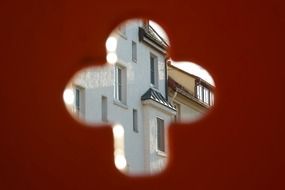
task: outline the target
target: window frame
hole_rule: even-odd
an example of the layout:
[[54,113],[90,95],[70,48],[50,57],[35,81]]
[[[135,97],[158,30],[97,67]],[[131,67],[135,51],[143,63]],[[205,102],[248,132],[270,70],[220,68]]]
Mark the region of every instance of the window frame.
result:
[[75,87],[75,100],[74,104],[75,112],[78,113],[81,111],[81,106],[80,108],[81,104],[81,97],[80,99],[81,93],[81,89],[77,87]]
[[133,131],[137,133],[139,132],[138,125],[138,110],[137,109],[133,109],[132,116],[133,114]]
[[72,110],[75,114],[76,115],[79,117],[80,117],[84,116],[85,112],[85,91],[84,87],[81,86],[76,84],[74,84],[72,85],[74,96],[73,110]]
[[[156,139],[157,137],[156,142],[156,148],[158,152],[165,153],[166,151],[166,132],[165,123],[164,119],[160,118],[161,117],[156,117]],[[160,123],[159,121],[163,122],[162,123],[161,127],[159,124]]]
[[195,91],[195,97],[201,102],[208,105],[208,106],[212,106],[214,103],[214,95],[211,88],[209,86],[205,85],[204,84],[200,82],[196,82]]
[[157,56],[152,53],[150,53],[150,85],[155,88],[158,89],[158,56]]
[[101,96],[101,118],[102,122],[108,122],[108,100],[107,96]]
[[137,51],[137,43],[134,41],[132,41],[132,52],[131,50],[132,54],[132,61],[135,63],[137,63],[137,54],[138,56]]
[[114,98],[115,102],[122,104],[122,105],[126,105],[127,103],[127,71],[126,67],[123,66],[119,64],[116,64],[114,68]]

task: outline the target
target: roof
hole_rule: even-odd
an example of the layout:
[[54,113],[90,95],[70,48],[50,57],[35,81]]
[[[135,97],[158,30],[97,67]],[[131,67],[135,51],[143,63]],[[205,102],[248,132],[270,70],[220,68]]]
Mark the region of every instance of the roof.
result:
[[172,78],[170,76],[168,79],[168,88],[171,89],[172,89],[172,91],[176,92],[193,101],[206,108],[209,108],[209,105],[200,100],[196,97],[184,87]]
[[139,40],[142,41],[146,43],[155,49],[164,54],[168,53],[167,52],[168,45],[164,40],[162,37],[160,37],[158,33],[149,25],[144,25],[143,27],[139,27]]
[[215,87],[215,84],[213,79],[211,75],[205,69],[198,65],[194,63],[190,62],[175,62],[171,60],[171,61],[168,62],[168,66],[172,67],[173,68],[191,76],[198,79],[203,83],[212,88],[213,87]]
[[142,102],[144,100],[149,100],[149,99],[154,101],[167,107],[173,110],[176,110],[175,107],[166,100],[161,93],[156,90],[152,88],[149,88],[146,93],[144,93],[141,97]]

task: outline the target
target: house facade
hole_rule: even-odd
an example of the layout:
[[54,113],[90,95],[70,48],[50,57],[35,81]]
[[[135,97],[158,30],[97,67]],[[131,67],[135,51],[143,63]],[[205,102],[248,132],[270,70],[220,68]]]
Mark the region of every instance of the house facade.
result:
[[191,85],[186,85],[195,97],[195,89],[197,85],[198,78],[192,79],[189,75],[185,78],[184,73],[178,70],[170,64],[167,64],[167,51],[168,45],[160,36],[149,24],[149,22],[141,20],[135,20],[117,28],[111,35],[116,44],[111,50],[116,56],[112,63],[105,66],[85,69],[79,73],[74,77],[69,85],[73,90],[75,97],[74,104],[67,106],[75,116],[88,123],[100,126],[100,123],[119,124],[123,126],[124,132],[123,141],[118,143],[124,153],[126,163],[125,172],[132,174],[154,174],[162,170],[166,165],[168,152],[167,145],[167,128],[169,124],[175,120],[185,118],[189,119],[200,117],[208,108],[196,98],[193,104],[192,98],[185,98],[178,88],[178,83],[187,84],[191,83]]
[[168,77],[168,96],[171,103],[175,106],[176,110],[175,121],[179,122],[183,121],[184,122],[192,122],[199,119],[204,116],[210,107],[214,105],[214,85],[206,81],[201,78],[190,73],[178,67],[171,61],[167,61]]
[[124,150],[127,164],[126,171],[131,174],[154,173],[163,169],[166,164],[167,158],[167,154],[166,127],[173,119],[176,112],[176,108],[167,101],[167,89],[166,76],[167,68],[165,62],[167,44],[155,34],[155,31],[145,22],[137,20],[137,21],[128,23],[119,27],[116,31],[111,34],[117,41],[117,46],[115,52],[117,56],[117,62],[103,67],[90,68],[80,72],[73,80],[71,85],[74,90],[75,98],[74,104],[71,109],[75,115],[88,123],[118,123],[122,125],[124,129]]

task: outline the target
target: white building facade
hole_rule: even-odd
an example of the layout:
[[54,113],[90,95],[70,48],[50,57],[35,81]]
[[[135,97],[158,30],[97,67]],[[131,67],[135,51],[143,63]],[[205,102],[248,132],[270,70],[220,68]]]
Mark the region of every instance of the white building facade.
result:
[[165,167],[167,160],[167,126],[173,119],[176,113],[175,107],[170,104],[167,99],[167,68],[165,63],[167,45],[146,22],[138,21],[127,23],[111,34],[117,41],[117,47],[115,51],[117,56],[117,60],[115,64],[102,67],[92,68],[82,71],[75,77],[71,84],[74,90],[75,100],[72,110],[79,118],[89,123],[120,123],[124,128],[124,151],[127,164],[126,169],[127,173],[134,174],[156,173],[160,171]]
[[89,124],[95,124],[100,127],[100,123],[119,124],[123,127],[124,135],[115,141],[115,152],[120,149],[120,153],[124,156],[126,163],[122,170],[129,174],[154,174],[161,171],[166,165],[168,154],[167,128],[170,123],[174,121],[179,122],[192,122],[200,118],[213,104],[214,99],[213,92],[213,86],[200,78],[191,74],[176,66],[171,60],[167,58],[167,51],[168,45],[152,27],[147,21],[135,20],[119,27],[112,33],[110,38],[115,44],[106,44],[108,55],[112,55],[110,59],[112,63],[104,66],[85,69],[76,74],[69,85],[75,96],[73,103],[68,106],[69,110],[78,118]]

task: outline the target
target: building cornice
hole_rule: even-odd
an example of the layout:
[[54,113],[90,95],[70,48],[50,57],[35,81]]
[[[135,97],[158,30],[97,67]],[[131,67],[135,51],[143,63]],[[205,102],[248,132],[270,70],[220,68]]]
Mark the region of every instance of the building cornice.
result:
[[167,53],[168,45],[155,31],[151,26],[147,24],[142,27],[139,27],[139,40],[145,43],[153,48],[158,51],[166,55]]
[[195,79],[195,82],[203,85],[212,90],[216,87],[212,85],[203,79],[193,74],[187,72],[171,64],[171,63],[170,59],[168,62],[167,60],[167,66],[173,68],[171,69],[176,69],[176,70],[181,72]]
[[193,95],[193,94],[188,91],[182,86],[175,81],[175,80],[170,77],[168,79],[168,88],[172,90],[174,92],[176,92],[188,99],[189,99],[199,105],[207,109],[210,107],[208,104],[206,104]]

